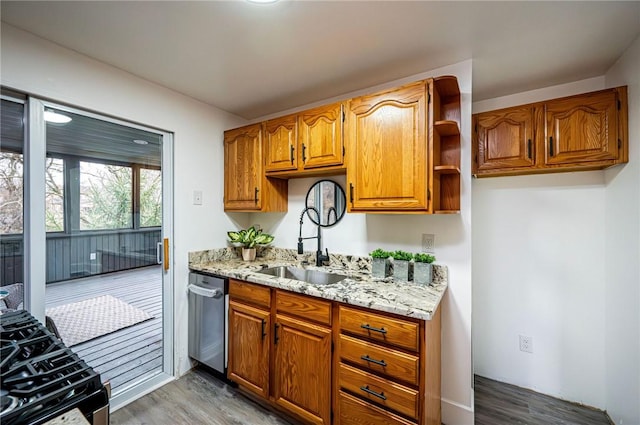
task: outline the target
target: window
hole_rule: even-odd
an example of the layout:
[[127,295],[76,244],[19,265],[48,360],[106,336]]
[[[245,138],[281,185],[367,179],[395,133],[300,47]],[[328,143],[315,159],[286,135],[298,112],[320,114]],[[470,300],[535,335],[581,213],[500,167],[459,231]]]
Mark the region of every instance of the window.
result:
[[128,167],[81,161],[80,166],[80,230],[120,229],[133,227],[132,214],[132,168]]
[[61,232],[65,230],[64,217],[64,164],[62,159],[56,158],[46,158],[45,185],[45,200],[46,232]]
[[162,214],[161,201],[162,197],[161,176],[160,170],[142,168],[140,171],[140,227],[149,227],[160,226],[162,221]]
[[23,158],[22,154],[7,152],[0,152],[0,234],[21,234],[23,231]]

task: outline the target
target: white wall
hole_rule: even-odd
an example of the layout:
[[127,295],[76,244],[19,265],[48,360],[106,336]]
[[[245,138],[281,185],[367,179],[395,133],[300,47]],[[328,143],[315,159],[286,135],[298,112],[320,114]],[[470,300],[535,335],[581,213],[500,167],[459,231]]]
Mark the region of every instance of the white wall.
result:
[[624,167],[619,167],[605,171],[606,191],[605,199],[606,211],[605,239],[606,281],[607,292],[604,299],[605,339],[606,346],[605,357],[606,372],[605,390],[606,410],[617,425],[640,424],[640,119],[640,37],[606,74],[606,86],[611,87],[628,85],[629,123],[629,163]]
[[[473,181],[472,225],[473,231],[473,322],[474,366],[476,374],[600,408],[605,408],[605,317],[603,302],[607,293],[605,262],[606,185],[603,171],[477,179]],[[475,103],[473,113],[605,88],[603,76],[578,82]],[[533,337],[533,354],[519,351],[519,334]]]
[[[57,101],[174,132],[174,201],[175,233],[173,241],[173,264],[175,296],[175,371],[178,376],[191,368],[187,355],[187,305],[186,288],[188,276],[187,252],[224,245],[227,229],[235,227],[234,219],[244,226],[246,217],[229,217],[223,213],[223,153],[222,134],[225,129],[240,125],[244,120],[122,71],[66,49],[13,27],[3,22],[1,30],[1,85],[31,93]],[[193,190],[203,190],[203,206],[192,206]]]
[[[456,75],[460,86],[462,115],[461,134],[462,151],[461,214],[445,216],[358,214],[347,214],[337,226],[323,230],[323,244],[330,252],[346,254],[366,255],[378,246],[390,250],[401,249],[413,252],[421,251],[421,233],[435,233],[437,262],[448,266],[450,274],[449,287],[442,305],[442,373],[443,421],[449,425],[467,425],[473,423],[473,405],[471,347],[471,187],[470,168],[471,60],[438,69],[357,92],[345,94],[342,98],[327,99],[319,103],[343,99],[408,82],[439,75]],[[289,179],[289,201],[287,214],[252,214],[249,222],[261,224],[265,231],[273,232],[277,246],[296,250],[300,215],[303,210],[307,189],[320,178]],[[306,217],[303,228],[303,236],[315,236],[315,230]],[[305,250],[314,252],[316,245],[315,240],[305,241]],[[346,189],[345,176],[331,177]]]

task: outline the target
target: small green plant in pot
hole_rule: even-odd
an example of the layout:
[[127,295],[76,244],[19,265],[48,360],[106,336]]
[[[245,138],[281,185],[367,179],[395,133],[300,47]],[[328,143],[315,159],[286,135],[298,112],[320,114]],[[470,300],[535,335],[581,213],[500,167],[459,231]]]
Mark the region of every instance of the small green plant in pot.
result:
[[256,246],[264,246],[269,244],[274,240],[274,236],[262,232],[262,229],[256,229],[252,225],[250,228],[237,231],[231,231],[227,232],[228,238],[232,245],[242,247],[242,256],[245,261],[251,261],[255,260],[256,254]]
[[395,279],[403,281],[409,281],[413,279],[413,269],[411,261],[413,258],[413,254],[405,251],[399,250],[394,251],[390,254],[394,260],[393,263],[393,275]]
[[422,284],[431,284],[433,276],[433,269],[432,264],[436,259],[434,255],[423,253],[418,253],[414,255],[414,282]]
[[380,248],[378,248],[369,254],[372,258],[372,277],[383,278],[390,276],[391,272],[391,264],[389,260],[391,253]]

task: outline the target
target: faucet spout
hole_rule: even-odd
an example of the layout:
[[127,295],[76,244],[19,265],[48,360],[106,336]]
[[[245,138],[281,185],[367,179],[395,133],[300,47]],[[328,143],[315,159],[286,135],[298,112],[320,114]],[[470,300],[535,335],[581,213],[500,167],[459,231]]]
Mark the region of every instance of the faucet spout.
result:
[[328,265],[330,260],[328,250],[327,248],[326,252],[326,256],[322,251],[322,245],[321,226],[317,224],[317,235],[309,237],[302,237],[302,230],[304,214],[310,210],[314,211],[319,221],[320,215],[317,209],[313,207],[306,207],[303,211],[300,217],[300,221],[298,243],[297,247],[298,249],[298,254],[303,254],[303,240],[310,239],[317,239],[316,262],[316,266],[321,267],[319,266]]

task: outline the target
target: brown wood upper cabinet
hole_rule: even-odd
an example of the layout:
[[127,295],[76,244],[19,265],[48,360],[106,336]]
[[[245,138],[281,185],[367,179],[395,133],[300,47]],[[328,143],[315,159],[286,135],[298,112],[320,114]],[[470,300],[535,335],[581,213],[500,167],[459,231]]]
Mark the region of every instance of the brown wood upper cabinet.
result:
[[347,177],[349,195],[348,211],[405,210],[423,211],[428,209],[427,137],[426,128],[427,94],[427,83],[423,81],[398,88],[352,99],[349,103],[346,123],[349,151],[347,157]]
[[456,77],[446,76],[409,84],[401,87],[351,99],[348,104],[345,135],[348,141],[347,163],[348,207],[348,212],[417,213],[443,213],[460,212],[460,98]]
[[627,90],[624,86],[595,92],[477,114],[473,114],[474,138],[474,173],[477,177],[600,169],[628,161]]
[[263,160],[263,133],[262,124],[256,124],[226,131],[224,135],[224,211],[261,211],[286,212],[288,205],[288,186],[286,181],[267,178],[264,171]]
[[308,110],[295,114],[269,120],[264,123],[265,133],[265,169],[268,175],[283,177],[343,172],[344,147],[343,142],[343,106],[341,102]]
[[287,183],[278,179],[347,173],[348,211],[372,213],[414,213],[429,214],[458,213],[460,209],[460,94],[456,76],[442,76],[308,110],[225,132],[225,211],[287,211]]

